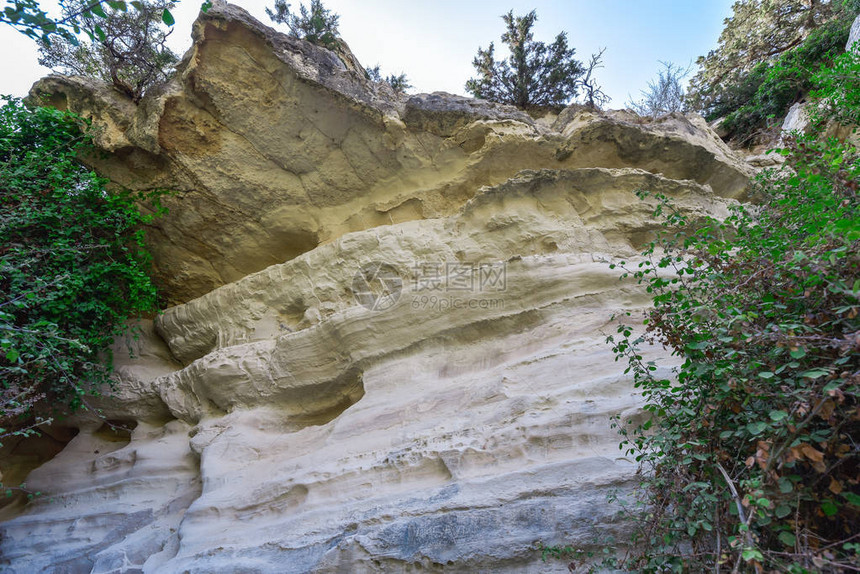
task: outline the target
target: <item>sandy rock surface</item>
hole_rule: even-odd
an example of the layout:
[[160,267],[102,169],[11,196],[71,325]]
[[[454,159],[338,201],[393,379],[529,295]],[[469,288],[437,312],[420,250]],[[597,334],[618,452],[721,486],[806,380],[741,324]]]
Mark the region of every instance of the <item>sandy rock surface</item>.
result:
[[[398,98],[385,87],[367,81],[355,61],[274,32],[234,6],[217,4],[194,25],[194,41],[173,82],[135,106],[106,86],[81,78],[46,77],[33,88],[51,103],[92,117],[104,155],[88,160],[119,184],[137,189],[169,188],[169,213],[149,231],[158,279],[172,306],[115,344],[117,391],[94,402],[104,418],[80,415],[59,426],[26,484],[44,496],[0,511],[0,568],[4,572],[107,573],[567,572],[566,563],[541,562],[538,544],[568,544],[595,550],[608,535],[622,538],[631,528],[606,501],[611,492],[625,497],[636,483],[635,464],[623,456],[610,417],[638,418],[638,397],[606,342],[614,311],[640,312],[650,299],[634,282],[621,282],[608,262],[633,262],[660,224],[651,215],[655,202],[636,198],[638,188],[667,195],[691,217],[725,217],[732,202],[743,199],[752,168],[725,146],[702,119],[675,115],[649,122],[625,112],[596,112],[577,105],[538,121],[512,108],[440,93]],[[0,464],[3,474],[25,466],[11,457]]]

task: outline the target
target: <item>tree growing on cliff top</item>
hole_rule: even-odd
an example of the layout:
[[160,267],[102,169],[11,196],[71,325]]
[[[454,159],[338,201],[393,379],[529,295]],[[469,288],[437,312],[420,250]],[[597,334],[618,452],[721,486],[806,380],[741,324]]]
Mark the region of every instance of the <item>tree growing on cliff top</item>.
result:
[[549,45],[533,39],[532,27],[538,18],[534,10],[524,16],[514,16],[513,10],[502,16],[507,29],[500,39],[511,50],[508,60],[496,61],[494,44],[490,43],[487,51],[480,47],[472,63],[478,73],[477,77],[468,80],[465,89],[475,97],[513,105],[523,109],[531,107],[561,107],[575,97],[580,79],[585,70],[581,62],[574,58],[575,49],[568,47],[566,33],[559,33],[553,43]]
[[649,82],[647,89],[641,91],[642,98],[638,101],[630,101],[629,105],[639,116],[655,117],[681,111],[684,105],[684,91],[682,83],[689,70],[684,69],[670,62],[660,62],[664,69],[658,72],[658,76]]
[[324,7],[321,0],[311,0],[309,7],[300,3],[299,14],[290,12],[290,4],[284,0],[275,0],[274,11],[266,7],[266,12],[272,21],[287,25],[292,36],[304,39],[314,44],[329,48],[335,46],[339,36],[338,27],[339,15]]
[[365,71],[369,80],[379,83],[383,82],[388,84],[396,94],[402,94],[412,88],[405,73],[402,73],[398,75],[391,74],[387,76],[383,77],[380,70],[380,66],[378,64],[373,67],[366,67]]
[[88,35],[89,41],[82,42],[64,37],[56,37],[50,42],[42,41],[39,52],[39,63],[60,73],[102,78],[137,102],[147,89],[168,79],[179,57],[165,45],[171,32],[162,27],[165,12],[174,6],[174,2],[166,0],[146,0],[133,3],[133,8],[129,9],[124,5],[104,10],[100,8],[87,10],[92,3],[88,0],[73,0],[64,5],[63,14]]

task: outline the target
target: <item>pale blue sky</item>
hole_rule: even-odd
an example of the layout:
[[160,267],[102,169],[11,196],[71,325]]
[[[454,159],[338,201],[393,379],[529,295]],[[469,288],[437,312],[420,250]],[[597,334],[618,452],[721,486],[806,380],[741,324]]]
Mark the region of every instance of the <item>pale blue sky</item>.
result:
[[[569,44],[576,49],[578,59],[586,61],[590,53],[606,46],[604,68],[598,72],[598,80],[612,99],[608,107],[621,109],[632,95],[635,99],[657,71],[660,59],[685,66],[715,47],[724,19],[730,15],[733,0],[510,0],[503,2],[484,0],[324,0],[324,4],[340,15],[340,32],[364,66],[380,64],[384,74],[405,72],[414,86],[412,92],[445,91],[462,94],[465,81],[475,72],[470,63],[479,46],[485,47],[492,41],[496,42],[498,53],[503,24],[500,16],[512,8],[518,16],[536,8],[538,16],[534,38],[550,43],[561,30],[567,31]],[[0,31],[3,56],[0,60],[0,94],[24,95],[34,81],[49,72],[38,65],[34,42],[3,24]],[[190,26],[200,5],[197,1],[185,0],[173,11],[178,23],[170,41],[174,50],[182,54],[190,45]],[[275,0],[240,0],[235,2],[269,25],[264,8]]]

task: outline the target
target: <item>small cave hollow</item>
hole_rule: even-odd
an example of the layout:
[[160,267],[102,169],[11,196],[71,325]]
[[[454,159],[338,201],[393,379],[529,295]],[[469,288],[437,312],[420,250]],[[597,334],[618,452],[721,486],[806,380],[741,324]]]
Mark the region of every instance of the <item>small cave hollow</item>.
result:
[[37,433],[26,436],[17,436],[5,437],[0,448],[0,483],[4,492],[0,492],[0,521],[11,518],[21,513],[30,497],[35,494],[26,488],[26,479],[29,473],[52,459],[63,450],[72,439],[79,434],[79,428],[54,425],[39,428]]

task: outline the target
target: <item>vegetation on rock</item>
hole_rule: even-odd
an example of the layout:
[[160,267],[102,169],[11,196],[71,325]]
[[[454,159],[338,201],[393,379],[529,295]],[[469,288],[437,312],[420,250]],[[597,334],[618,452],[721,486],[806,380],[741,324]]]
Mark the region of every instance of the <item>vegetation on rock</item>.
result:
[[137,102],[148,89],[167,80],[173,67],[180,58],[165,45],[171,31],[161,28],[163,15],[175,4],[167,0],[144,0],[133,3],[133,9],[128,9],[124,4],[120,7],[88,11],[89,0],[73,0],[63,6],[63,16],[75,22],[89,37],[89,41],[81,42],[63,37],[41,42],[39,63],[63,74],[97,77],[107,81]]
[[822,66],[829,67],[844,48],[852,21],[858,10],[852,3],[833,0],[828,2],[772,2],[764,0],[746,0],[734,4],[734,16],[727,20],[718,48],[699,60],[700,70],[692,80],[685,102],[689,108],[702,113],[709,121],[724,118],[721,127],[730,138],[744,145],[755,143],[758,135],[779,124],[791,105],[802,99],[812,87],[812,77]]
[[379,83],[384,82],[388,84],[396,94],[402,94],[412,88],[405,73],[402,73],[398,75],[391,74],[387,76],[383,77],[380,70],[380,66],[378,64],[373,67],[366,67],[365,71],[368,79]]
[[314,44],[331,49],[336,46],[339,36],[338,27],[339,15],[324,7],[321,0],[312,0],[307,8],[303,3],[299,7],[299,14],[290,12],[290,4],[284,0],[275,0],[274,11],[266,7],[266,12],[272,21],[287,25],[292,36],[304,39]]
[[508,60],[496,60],[495,45],[491,42],[487,50],[480,48],[472,63],[479,75],[467,81],[465,89],[475,97],[513,105],[523,109],[531,107],[561,107],[576,96],[580,79],[585,71],[583,64],[574,58],[575,49],[568,47],[566,32],[560,32],[551,45],[534,40],[532,29],[537,19],[535,10],[524,16],[514,16],[513,10],[502,16],[507,29],[500,39],[511,50]]
[[824,25],[843,13],[842,0],[741,0],[734,3],[732,16],[727,18],[716,48],[698,60],[700,69],[691,82],[690,103],[696,108],[710,111],[726,97],[723,92],[727,87],[742,84],[745,76],[761,63],[769,61],[798,46],[817,28]]
[[82,406],[87,395],[109,381],[110,365],[109,344],[124,330],[126,318],[156,309],[156,292],[147,274],[149,257],[144,248],[142,225],[153,218],[138,211],[135,195],[105,190],[106,181],[82,165],[77,157],[88,150],[90,137],[81,131],[87,126],[79,116],[49,108],[29,108],[13,98],[0,108],[0,179],[5,183],[0,191],[0,373],[0,435],[19,434],[46,422],[55,413]]
[[688,71],[670,62],[661,62],[664,69],[658,72],[657,78],[649,82],[647,89],[641,91],[642,98],[638,101],[630,101],[628,105],[638,114],[642,116],[653,117],[675,112],[680,112],[684,107],[684,89],[682,83]]
[[[618,359],[626,360],[644,399],[648,419],[637,427],[629,420],[618,421],[627,453],[633,454],[644,470],[641,529],[636,541],[641,549],[624,566],[655,572],[753,571],[838,572],[860,568],[860,544],[856,528],[860,520],[860,427],[858,393],[860,385],[860,153],[855,146],[817,135],[792,135],[778,152],[787,160],[782,168],[764,172],[754,183],[756,207],[738,206],[726,221],[691,222],[662,196],[658,211],[669,228],[644,252],[645,260],[623,275],[636,277],[653,295],[653,308],[645,320],[646,334],[638,336],[625,324],[610,339]],[[835,97],[856,107],[839,119],[858,117],[860,58],[847,53],[817,78],[820,98]],[[660,378],[657,365],[642,358],[641,349],[645,342],[662,345],[683,361],[674,379]]]
[[[7,0],[4,8],[0,13],[0,22],[12,26],[32,38],[48,44],[60,37],[74,45],[78,42],[77,36],[84,30],[91,40],[97,37],[96,26],[91,32],[81,28],[79,18],[89,18],[93,16],[107,19],[107,13],[103,7],[108,6],[111,10],[126,11],[129,5],[136,7],[142,2],[119,0],[93,0],[81,3],[77,11],[65,11],[62,17],[57,19],[51,18],[42,8],[38,0]],[[160,16],[163,22],[169,26],[173,25],[174,20],[170,11],[166,8]],[[204,0],[200,9],[205,12],[211,5],[211,0]]]

